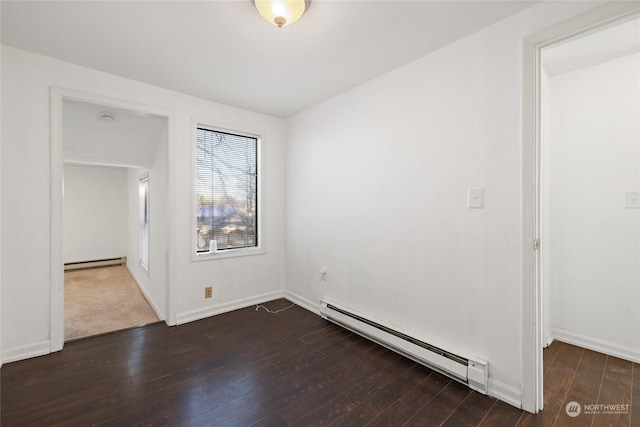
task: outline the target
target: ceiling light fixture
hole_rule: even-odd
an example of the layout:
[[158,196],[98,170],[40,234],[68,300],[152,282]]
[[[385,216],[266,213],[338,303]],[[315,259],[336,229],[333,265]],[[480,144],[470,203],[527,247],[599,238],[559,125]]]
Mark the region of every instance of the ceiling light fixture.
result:
[[110,123],[114,121],[115,120],[115,116],[113,113],[106,111],[102,111],[104,112],[99,113],[98,117],[100,121],[107,123]]
[[311,0],[253,0],[255,6],[262,17],[269,22],[281,28],[292,24],[299,20],[309,7]]

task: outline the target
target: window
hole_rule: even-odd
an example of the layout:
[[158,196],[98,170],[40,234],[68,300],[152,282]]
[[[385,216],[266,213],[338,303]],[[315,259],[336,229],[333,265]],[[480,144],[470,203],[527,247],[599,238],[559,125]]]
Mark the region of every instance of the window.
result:
[[196,249],[198,254],[211,253],[258,246],[258,140],[256,136],[242,135],[198,127],[196,147]]
[[149,202],[149,180],[147,175],[139,180],[139,259],[142,266],[147,270],[149,269],[149,239],[150,235],[149,212],[150,205]]

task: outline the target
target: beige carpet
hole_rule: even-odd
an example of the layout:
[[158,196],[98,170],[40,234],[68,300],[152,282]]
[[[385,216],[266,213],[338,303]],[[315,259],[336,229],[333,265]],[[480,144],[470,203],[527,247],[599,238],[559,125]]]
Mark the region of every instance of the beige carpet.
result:
[[75,339],[151,323],[159,320],[141,292],[125,266],[106,267],[65,272],[65,340]]

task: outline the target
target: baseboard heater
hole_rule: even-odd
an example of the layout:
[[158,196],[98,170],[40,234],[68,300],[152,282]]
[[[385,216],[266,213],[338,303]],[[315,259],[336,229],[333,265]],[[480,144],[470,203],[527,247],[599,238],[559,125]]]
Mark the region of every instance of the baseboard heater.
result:
[[126,264],[127,260],[126,255],[125,257],[97,260],[68,263],[64,263],[64,271],[67,271],[83,269],[99,267],[112,266]]
[[487,394],[488,372],[488,362],[455,354],[419,340],[397,330],[392,329],[369,319],[364,316],[344,307],[322,300],[321,305],[321,316],[325,319],[337,324],[375,342],[462,383],[483,394]]

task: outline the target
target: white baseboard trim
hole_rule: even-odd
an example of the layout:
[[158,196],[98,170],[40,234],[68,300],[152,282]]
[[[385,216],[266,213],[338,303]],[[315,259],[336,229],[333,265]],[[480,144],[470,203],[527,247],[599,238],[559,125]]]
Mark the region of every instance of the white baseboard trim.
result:
[[141,285],[140,281],[134,272],[131,270],[127,264],[127,268],[130,274],[136,283],[139,289],[143,295],[146,300],[149,304],[156,315],[159,319],[164,321],[165,317],[159,309],[145,288]]
[[289,290],[285,290],[284,297],[296,304],[312,312],[317,315],[320,315],[320,304],[312,301],[304,297],[299,294]]
[[554,340],[554,338],[553,334],[551,330],[547,330],[544,335],[544,339],[543,348],[545,348],[552,344]]
[[178,313],[176,317],[176,324],[179,325],[202,319],[216,315],[228,312],[258,304],[264,303],[272,300],[285,297],[283,289],[261,294],[224,303],[209,307],[193,310],[183,313]]
[[554,328],[551,333],[552,339],[556,339],[563,342],[581,347],[601,353],[616,357],[636,363],[640,363],[640,352],[631,348],[614,343],[590,337],[562,329],[558,329]]
[[45,355],[51,353],[51,344],[50,340],[44,340],[33,343],[19,346],[2,351],[2,362],[3,364],[35,357]]
[[522,391],[512,386],[506,384],[501,381],[494,379],[490,377],[488,380],[488,392],[487,394],[498,399],[503,401],[519,409],[523,408],[522,407]]
[[160,320],[165,321],[165,317],[164,316],[157,306],[144,287],[140,286],[138,286],[142,293],[145,298],[158,318]]

